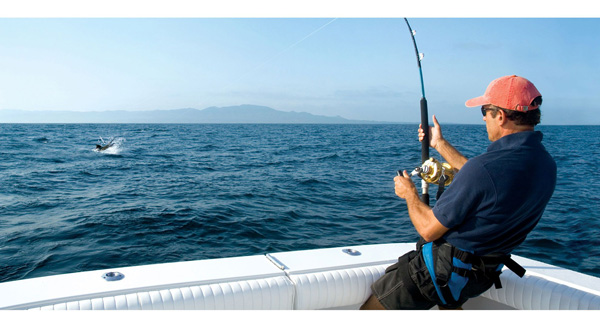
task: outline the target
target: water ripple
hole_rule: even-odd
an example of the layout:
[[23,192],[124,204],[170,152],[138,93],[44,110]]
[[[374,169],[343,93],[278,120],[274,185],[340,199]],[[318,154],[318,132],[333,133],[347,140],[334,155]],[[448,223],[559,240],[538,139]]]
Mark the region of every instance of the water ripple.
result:
[[[398,169],[413,169],[421,159],[415,125],[166,125],[124,124],[34,125],[4,124],[0,133],[1,155],[0,198],[0,282],[77,271],[154,263],[261,254],[272,252],[373,243],[416,242],[417,234],[408,217],[405,203],[394,195],[392,179]],[[576,127],[542,126],[547,147],[558,163],[559,179],[556,191],[539,224],[516,253],[600,277],[600,242],[596,236],[600,228],[599,211],[600,185],[591,182],[600,179],[600,171],[588,169],[600,161],[598,147],[577,148],[600,139],[600,127]],[[464,155],[471,156],[484,152],[488,145],[484,125],[446,125],[443,133]],[[121,138],[118,152],[112,154],[92,151],[99,136]],[[589,172],[584,182],[574,171]],[[431,156],[440,157],[433,149]]]

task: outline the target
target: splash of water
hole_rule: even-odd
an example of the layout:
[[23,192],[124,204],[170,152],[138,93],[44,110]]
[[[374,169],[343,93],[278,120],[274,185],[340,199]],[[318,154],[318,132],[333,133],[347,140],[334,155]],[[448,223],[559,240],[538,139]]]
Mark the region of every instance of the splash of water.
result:
[[[112,146],[108,147],[107,149],[102,151],[98,151],[97,149],[93,149],[93,151],[108,154],[115,155],[120,154],[123,150],[126,139],[122,137],[115,137],[115,138],[108,139],[111,140]],[[106,144],[102,138],[100,136],[100,140],[102,140],[102,146],[106,145]]]

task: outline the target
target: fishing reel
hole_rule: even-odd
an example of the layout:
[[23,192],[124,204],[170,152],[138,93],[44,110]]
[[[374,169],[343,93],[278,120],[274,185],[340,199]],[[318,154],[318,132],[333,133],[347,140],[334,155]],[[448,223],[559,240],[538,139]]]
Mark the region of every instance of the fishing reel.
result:
[[416,168],[411,172],[411,176],[419,175],[424,181],[430,184],[435,184],[441,186],[448,186],[452,181],[456,172],[449,163],[442,163],[434,158],[432,157],[423,163],[422,166]]

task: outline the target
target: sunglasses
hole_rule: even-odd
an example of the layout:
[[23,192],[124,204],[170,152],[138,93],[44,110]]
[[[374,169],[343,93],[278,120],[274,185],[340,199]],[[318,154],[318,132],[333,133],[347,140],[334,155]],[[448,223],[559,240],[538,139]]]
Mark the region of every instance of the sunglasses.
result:
[[481,112],[484,117],[486,116],[487,111],[494,111],[492,115],[495,116],[498,111],[501,110],[505,112],[506,113],[510,112],[509,111],[505,109],[499,108],[484,108],[484,106],[481,107]]
[[491,109],[487,109],[482,106],[481,108],[481,112],[484,117],[485,117],[488,110],[489,110]]

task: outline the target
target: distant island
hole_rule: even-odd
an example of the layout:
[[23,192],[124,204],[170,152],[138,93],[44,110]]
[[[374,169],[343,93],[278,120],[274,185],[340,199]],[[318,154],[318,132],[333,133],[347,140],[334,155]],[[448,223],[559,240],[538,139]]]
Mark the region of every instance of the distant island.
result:
[[0,110],[0,123],[247,123],[312,124],[373,124],[392,123],[387,122],[356,120],[351,120],[338,116],[327,116],[315,115],[304,112],[288,112],[276,110],[269,107],[253,105],[239,105],[241,106],[217,107],[210,107],[202,110],[190,108],[167,110],[135,111],[126,111],[122,110],[114,111],[79,112],[75,111],[34,111],[12,110]]

